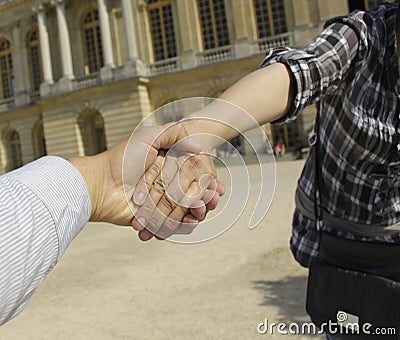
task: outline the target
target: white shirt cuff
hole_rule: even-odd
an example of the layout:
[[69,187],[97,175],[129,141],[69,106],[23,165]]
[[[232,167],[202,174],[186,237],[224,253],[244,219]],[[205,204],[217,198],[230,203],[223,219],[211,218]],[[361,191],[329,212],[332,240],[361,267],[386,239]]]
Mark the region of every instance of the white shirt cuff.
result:
[[90,219],[92,207],[87,186],[80,172],[68,161],[60,157],[52,156],[46,156],[4,175],[13,179],[23,184],[35,193],[39,200],[46,206],[50,213],[55,224],[59,245],[58,260],[62,256],[68,246]]

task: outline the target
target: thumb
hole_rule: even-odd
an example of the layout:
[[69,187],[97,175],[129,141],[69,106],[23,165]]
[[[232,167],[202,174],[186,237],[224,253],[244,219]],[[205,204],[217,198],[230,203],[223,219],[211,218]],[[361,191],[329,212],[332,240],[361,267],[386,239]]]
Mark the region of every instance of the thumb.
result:
[[184,152],[196,154],[200,152],[201,152],[201,146],[198,142],[193,139],[192,139],[189,137],[185,137],[185,138],[176,143],[176,149],[182,152]]
[[174,123],[169,125],[165,125],[161,127],[161,131],[152,146],[157,150],[162,149],[169,149],[174,146],[178,150],[184,152],[195,153],[199,153],[201,150],[201,145],[195,140],[190,138],[184,128],[181,124]]

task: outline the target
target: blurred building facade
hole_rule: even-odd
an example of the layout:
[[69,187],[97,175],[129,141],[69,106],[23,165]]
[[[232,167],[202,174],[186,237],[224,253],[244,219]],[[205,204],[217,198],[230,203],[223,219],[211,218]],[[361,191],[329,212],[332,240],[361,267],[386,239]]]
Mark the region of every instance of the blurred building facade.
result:
[[[356,8],[367,9],[381,2],[365,0],[76,0],[0,0],[0,172],[5,172],[47,154],[69,157],[76,155],[91,155],[104,150],[132,132],[144,116],[163,104],[182,98],[204,96],[215,97],[243,76],[257,68],[267,48],[283,45],[296,47],[318,34],[326,20],[331,17],[345,14]],[[308,108],[293,124],[265,129],[272,140],[282,139],[289,147],[294,145],[296,138],[312,126],[316,108]],[[161,123],[175,119],[176,112],[171,110],[171,117],[159,117]]]

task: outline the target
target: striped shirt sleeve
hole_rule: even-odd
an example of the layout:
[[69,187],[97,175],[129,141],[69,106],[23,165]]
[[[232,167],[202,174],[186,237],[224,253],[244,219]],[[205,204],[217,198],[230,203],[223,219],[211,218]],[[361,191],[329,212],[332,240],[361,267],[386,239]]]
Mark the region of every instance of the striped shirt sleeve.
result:
[[20,313],[36,288],[55,265],[71,242],[89,220],[91,212],[91,205],[89,193],[85,182],[78,170],[68,161],[58,157],[48,156],[40,159],[12,172],[0,176],[0,325]]

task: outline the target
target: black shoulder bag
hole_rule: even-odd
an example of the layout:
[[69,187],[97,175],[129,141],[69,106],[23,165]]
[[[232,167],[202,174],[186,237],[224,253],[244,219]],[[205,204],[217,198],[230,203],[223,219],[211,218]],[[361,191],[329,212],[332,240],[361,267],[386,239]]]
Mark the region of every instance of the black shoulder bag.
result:
[[[317,259],[309,268],[306,309],[313,322],[324,331],[336,335],[340,339],[400,339],[400,283],[394,280],[392,276],[399,280],[400,254],[400,246],[381,243],[361,242],[337,237],[321,230],[321,225],[323,221],[323,211],[321,186],[322,174],[319,157],[320,149],[319,134],[320,114],[318,109],[315,125],[315,133],[312,139],[312,149],[315,165],[315,186],[314,207],[316,226],[319,232],[319,253]],[[394,268],[387,268],[385,258],[391,263],[390,259],[396,259]],[[375,260],[374,256],[385,259],[380,262]]]

